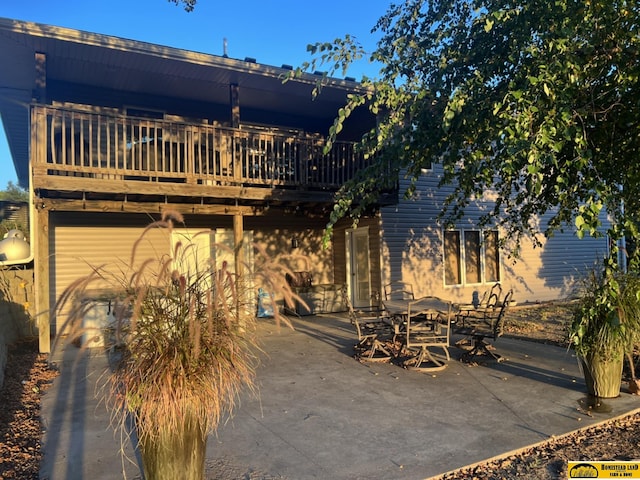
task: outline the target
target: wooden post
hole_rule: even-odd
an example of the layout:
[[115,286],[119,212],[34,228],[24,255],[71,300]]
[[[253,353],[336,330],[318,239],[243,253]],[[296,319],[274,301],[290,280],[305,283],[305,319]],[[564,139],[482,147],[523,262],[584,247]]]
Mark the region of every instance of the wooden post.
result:
[[32,221],[35,221],[35,231],[34,248],[35,252],[34,261],[34,276],[35,298],[37,322],[39,334],[39,349],[41,353],[48,353],[51,349],[51,344],[49,290],[50,277],[49,276],[49,211],[45,208],[33,208],[36,213]]
[[50,303],[49,286],[50,282],[49,253],[49,211],[42,200],[35,196],[34,189],[35,178],[33,166],[37,164],[44,165],[46,161],[46,116],[43,110],[31,109],[31,145],[30,166],[29,170],[30,176],[31,221],[34,222],[32,244],[34,259],[34,273],[35,311],[39,334],[39,352],[44,353],[51,352],[50,309]]
[[239,320],[239,325],[241,329],[245,327],[246,323],[245,318],[250,293],[248,287],[245,277],[244,279],[245,261],[243,242],[244,233],[243,228],[243,218],[241,214],[236,214],[233,216],[234,258],[235,273],[238,281],[236,312]]
[[243,228],[243,216],[240,214],[235,214],[233,217],[234,241],[234,254],[235,272],[237,276],[242,277],[244,273],[245,261],[246,261],[244,253],[243,242],[244,231]]
[[242,148],[242,142],[238,136],[238,132],[234,130],[240,128],[240,123],[239,85],[235,84],[230,84],[230,123],[233,130],[230,145],[230,156],[228,163],[233,166],[230,172],[232,177],[237,180],[242,177],[242,162],[241,155],[238,155],[239,148]]

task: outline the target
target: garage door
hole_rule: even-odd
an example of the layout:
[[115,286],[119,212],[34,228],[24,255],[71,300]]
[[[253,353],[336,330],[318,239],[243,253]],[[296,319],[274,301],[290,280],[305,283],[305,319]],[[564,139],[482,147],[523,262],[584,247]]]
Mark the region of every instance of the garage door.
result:
[[[91,273],[92,269],[104,265],[109,271],[116,272],[120,269],[137,268],[145,258],[158,258],[169,251],[170,241],[168,230],[155,229],[150,231],[140,240],[144,228],[130,227],[107,227],[91,226],[87,227],[69,226],[58,226],[54,228],[51,263],[50,294],[51,308],[55,307],[56,302],[62,292],[77,279]],[[60,318],[55,321],[55,330],[57,332],[64,320]],[[134,244],[136,248],[135,262],[131,265],[131,257]],[[97,284],[93,288],[108,288],[106,283],[101,285]]]

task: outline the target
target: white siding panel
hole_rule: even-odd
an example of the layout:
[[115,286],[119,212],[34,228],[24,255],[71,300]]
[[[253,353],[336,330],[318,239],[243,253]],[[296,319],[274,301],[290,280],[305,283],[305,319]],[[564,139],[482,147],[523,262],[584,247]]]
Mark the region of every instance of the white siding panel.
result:
[[578,239],[574,232],[559,233],[548,239],[541,238],[543,246],[534,248],[531,242],[524,242],[520,258],[515,264],[506,258],[504,264],[505,278],[515,293],[515,299],[519,301],[538,301],[560,299],[573,296],[576,283],[583,277],[587,270],[607,254],[607,237]]
[[[381,210],[382,230],[382,256],[383,284],[398,280],[402,280],[413,284],[414,291],[417,296],[428,295],[436,295],[445,296],[443,289],[444,285],[442,267],[441,229],[436,225],[436,219],[442,205],[444,191],[437,189],[438,177],[430,171],[419,180],[414,198],[407,200],[402,198],[397,206],[386,207]],[[401,181],[400,188],[402,193],[409,183],[405,181]]]

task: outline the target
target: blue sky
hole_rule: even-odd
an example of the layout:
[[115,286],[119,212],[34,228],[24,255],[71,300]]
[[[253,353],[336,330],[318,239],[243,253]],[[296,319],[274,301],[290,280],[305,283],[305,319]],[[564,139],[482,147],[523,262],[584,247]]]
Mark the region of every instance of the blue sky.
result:
[[[227,53],[233,58],[253,57],[260,63],[278,66],[284,64],[298,66],[310,58],[306,50],[307,44],[328,41],[350,33],[371,51],[377,39],[370,33],[377,20],[386,12],[392,0],[325,0],[318,2],[307,0],[199,0],[195,10],[189,13],[165,0],[3,0],[0,9],[0,17],[43,23],[218,55],[223,55],[223,39],[227,38]],[[0,128],[0,189],[4,189],[8,181],[17,182],[6,141],[4,130]],[[346,74],[360,80],[363,74],[375,76],[377,71],[366,63]]]

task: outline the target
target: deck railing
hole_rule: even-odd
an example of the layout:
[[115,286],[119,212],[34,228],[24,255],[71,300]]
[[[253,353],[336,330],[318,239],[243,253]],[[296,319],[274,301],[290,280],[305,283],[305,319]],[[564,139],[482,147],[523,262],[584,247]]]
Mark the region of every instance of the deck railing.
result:
[[46,148],[34,157],[36,165],[46,164],[46,174],[116,180],[132,180],[181,183],[200,185],[237,185],[262,187],[334,190],[367,165],[363,156],[356,152],[353,143],[336,142],[328,154],[322,154],[325,141],[323,137],[298,131],[243,126],[236,129],[205,123],[192,123],[177,118],[149,119],[118,114],[39,105],[34,107],[34,120],[39,122],[39,143],[44,135]]

